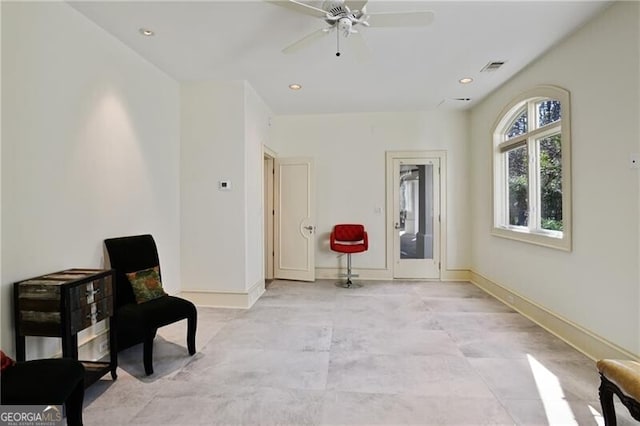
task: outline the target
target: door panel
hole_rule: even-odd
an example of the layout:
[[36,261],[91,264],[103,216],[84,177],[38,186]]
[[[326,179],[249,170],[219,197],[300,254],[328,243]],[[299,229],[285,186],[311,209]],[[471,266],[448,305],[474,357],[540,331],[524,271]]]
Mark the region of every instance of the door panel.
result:
[[421,158],[411,159],[393,159],[393,179],[394,231],[393,236],[394,278],[414,278],[431,279],[440,278],[440,192],[439,159]]
[[315,281],[315,219],[314,178],[313,161],[308,158],[284,158],[276,160],[275,179],[276,214],[275,219],[275,265],[274,270],[275,278],[308,281]]

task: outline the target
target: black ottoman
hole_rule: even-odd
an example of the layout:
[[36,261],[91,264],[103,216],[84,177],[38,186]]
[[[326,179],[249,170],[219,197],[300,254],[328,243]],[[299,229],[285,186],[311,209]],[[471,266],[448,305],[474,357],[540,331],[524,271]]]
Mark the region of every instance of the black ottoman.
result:
[[0,387],[1,404],[22,405],[65,405],[67,424],[71,426],[77,426],[82,425],[82,413],[84,394],[84,367],[79,361],[65,358],[61,359],[44,359],[20,362],[3,370],[1,374]]

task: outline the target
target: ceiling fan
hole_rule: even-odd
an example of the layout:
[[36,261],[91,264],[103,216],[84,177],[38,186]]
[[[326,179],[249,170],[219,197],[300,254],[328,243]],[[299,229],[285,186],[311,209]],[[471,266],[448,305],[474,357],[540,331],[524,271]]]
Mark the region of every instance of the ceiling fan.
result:
[[356,56],[362,59],[368,55],[368,47],[356,27],[417,27],[429,25],[433,20],[433,11],[419,11],[380,13],[367,13],[366,8],[367,0],[323,0],[320,8],[297,0],[265,0],[268,2],[304,14],[318,18],[323,19],[328,26],[315,31],[284,48],[281,52],[288,54],[296,52],[308,46],[317,40],[336,30],[337,49],[336,56],[340,56],[340,36],[354,40],[351,44],[355,49]]

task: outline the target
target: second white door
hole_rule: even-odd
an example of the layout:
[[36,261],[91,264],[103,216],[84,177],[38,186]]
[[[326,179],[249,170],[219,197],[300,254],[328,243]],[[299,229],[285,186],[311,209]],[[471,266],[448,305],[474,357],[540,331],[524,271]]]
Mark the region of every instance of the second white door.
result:
[[423,279],[440,279],[440,162],[438,158],[394,158],[393,163],[393,224],[394,228],[393,237],[394,278]]

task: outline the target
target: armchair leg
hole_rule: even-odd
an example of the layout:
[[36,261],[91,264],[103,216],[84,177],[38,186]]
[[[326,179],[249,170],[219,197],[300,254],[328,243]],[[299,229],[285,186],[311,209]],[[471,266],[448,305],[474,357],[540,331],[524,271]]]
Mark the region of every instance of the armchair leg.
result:
[[614,404],[613,397],[613,391],[612,384],[605,378],[601,375],[601,384],[599,388],[599,393],[602,410],[605,423],[606,426],[616,426],[617,423]]
[[193,313],[188,317],[187,343],[189,355],[194,355],[196,352],[196,345],[195,341],[196,339],[197,317],[197,311],[194,309]]
[[84,390],[84,380],[80,380],[70,395],[65,403],[65,409],[67,418],[67,422],[68,426],[83,426],[82,412],[83,408]]
[[153,374],[153,337],[155,334],[155,330],[153,333],[145,337],[143,344],[143,359],[144,367],[146,375],[150,375]]

